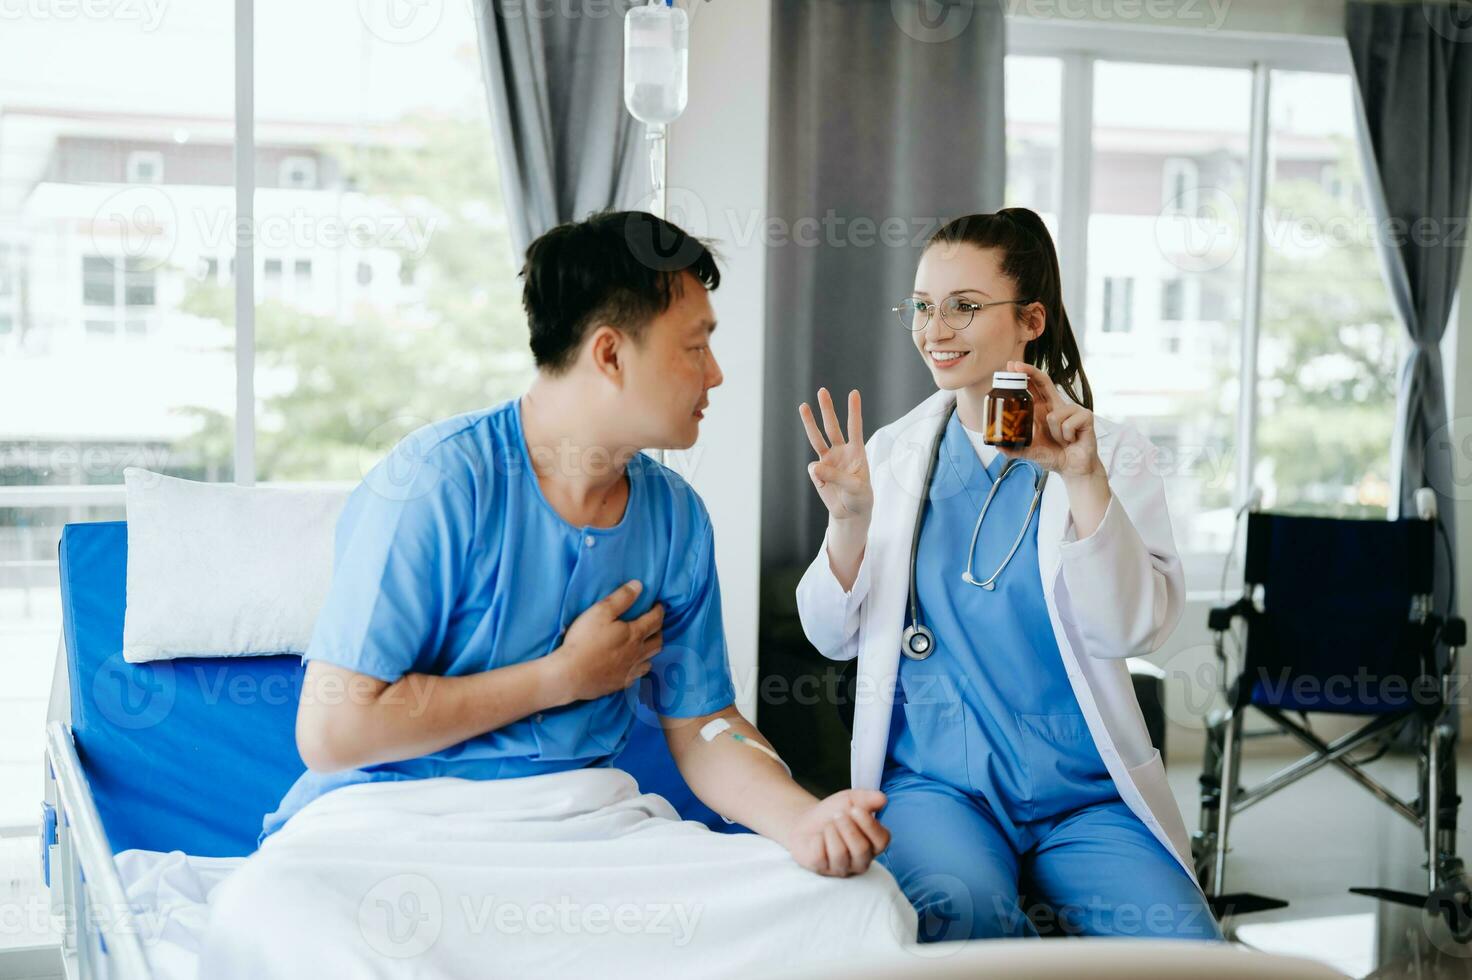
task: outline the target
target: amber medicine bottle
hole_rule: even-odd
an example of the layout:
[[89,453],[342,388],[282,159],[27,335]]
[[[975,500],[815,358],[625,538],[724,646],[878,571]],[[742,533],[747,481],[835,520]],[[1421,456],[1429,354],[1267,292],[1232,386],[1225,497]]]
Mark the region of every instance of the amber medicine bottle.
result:
[[985,400],[983,434],[985,444],[1008,448],[1024,448],[1030,446],[1033,427],[1033,414],[1034,402],[1027,389],[1027,375],[1020,372],[997,371],[993,377],[993,387]]

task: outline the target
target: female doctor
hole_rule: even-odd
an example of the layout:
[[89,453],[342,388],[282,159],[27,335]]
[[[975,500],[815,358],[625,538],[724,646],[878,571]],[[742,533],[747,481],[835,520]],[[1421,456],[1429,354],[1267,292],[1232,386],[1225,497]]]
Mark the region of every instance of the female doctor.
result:
[[[1053,240],[1034,211],[1010,208],[956,220],[938,231],[923,251],[912,294],[894,309],[940,390],[864,444],[860,395],[850,393],[845,434],[827,390],[818,393],[822,425],[805,403],[799,413],[818,458],[808,471],[830,517],[823,547],[798,586],[797,601],[807,638],[829,659],[860,661],[851,759],[853,785],[888,794],[881,819],[893,837],[883,860],[920,914],[921,941],[1035,935],[1039,926],[1068,934],[1221,938],[1193,874],[1186,831],[1135,698],[1125,659],[1160,649],[1180,618],[1184,589],[1161,480],[1150,465],[1151,445],[1137,430],[1098,418],[1062,300]],[[999,450],[982,442],[983,405],[997,371],[1016,372],[1035,400],[1031,447]]]

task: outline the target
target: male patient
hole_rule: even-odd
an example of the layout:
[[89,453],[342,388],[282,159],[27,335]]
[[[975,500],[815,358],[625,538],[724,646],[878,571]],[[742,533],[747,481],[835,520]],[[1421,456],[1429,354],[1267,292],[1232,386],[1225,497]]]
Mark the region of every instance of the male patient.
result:
[[554,229],[530,245],[522,275],[536,378],[521,398],[427,427],[406,439],[353,493],[338,524],[334,580],[311,641],[297,722],[297,744],[308,769],[266,821],[264,838],[277,833],[304,807],[359,784],[447,777],[500,780],[607,766],[631,737],[640,688],[661,720],[671,754],[694,793],[717,813],[781,844],[802,867],[829,877],[863,873],[889,840],[874,814],[885,800],[877,791],[847,790],[820,801],[794,782],[760,734],[733,706],[710,521],[701,500],[683,480],[640,450],[690,448],[721,372],[709,344],[716,325],[708,295],[721,276],[705,245],[651,214],[608,213]]

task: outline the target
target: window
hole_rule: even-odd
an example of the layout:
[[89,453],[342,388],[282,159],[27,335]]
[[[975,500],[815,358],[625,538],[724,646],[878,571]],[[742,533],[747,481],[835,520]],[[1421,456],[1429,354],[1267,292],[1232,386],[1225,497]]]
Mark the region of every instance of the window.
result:
[[317,188],[317,160],[306,156],[288,156],[281,161],[279,175],[279,183],[282,188],[298,190],[308,190]]
[[[1233,509],[1236,412],[1240,399],[1239,364],[1243,271],[1239,216],[1247,210],[1245,173],[1250,119],[1251,71],[1098,60],[1093,65],[1091,204],[1087,227],[1087,309],[1073,321],[1084,325],[1084,363],[1094,390],[1096,410],[1107,417],[1129,419],[1158,445],[1165,439],[1178,448],[1173,456],[1164,456],[1162,476],[1190,587],[1215,585],[1230,538]],[[1187,294],[1216,297],[1210,318],[1203,309],[1186,331],[1168,307]],[[1135,304],[1136,289],[1162,301]]]
[[1049,228],[1056,234],[1060,168],[1060,128],[1062,69],[1057,58],[1010,56],[1005,61],[1006,102],[1007,184],[1005,194],[1005,205],[1027,207],[1039,213]]
[[1166,278],[1161,285],[1161,309],[1160,320],[1167,322],[1177,322],[1187,319],[1185,311],[1185,281],[1180,278]]
[[147,332],[147,320],[139,315],[140,311],[154,306],[156,301],[156,272],[148,261],[140,258],[120,258],[85,256],[83,260],[82,283],[83,306],[88,310],[84,328],[86,335],[93,337],[116,336],[120,331],[119,323],[123,324],[123,332],[138,337]]
[[163,181],[163,154],[157,151],[134,151],[129,153],[126,164],[126,181],[132,184],[157,184]]
[[[199,0],[184,17],[167,17],[152,31],[119,31],[105,43],[89,43],[86,56],[59,63],[55,54],[78,44],[76,22],[56,17],[6,18],[0,32],[0,163],[0,324],[9,324],[0,374],[0,486],[23,497],[0,501],[0,654],[6,677],[0,688],[0,832],[35,823],[46,708],[60,622],[56,558],[59,529],[68,522],[121,518],[122,469],[131,465],[197,479],[231,479],[234,402],[233,303],[201,298],[195,256],[229,254],[235,223],[233,187],[194,181],[195,174],[229,173],[234,131],[232,9],[228,0]],[[162,147],[154,143],[159,131],[188,130],[188,139]]]
[[129,307],[151,307],[155,305],[156,297],[156,272],[140,259],[130,258],[125,261],[123,281],[124,285],[124,306]]
[[[291,261],[282,301],[257,308],[256,411],[254,436],[259,479],[354,481],[402,436],[428,422],[493,403],[520,390],[532,374],[513,255],[499,195],[495,153],[470,5],[443,4],[433,33],[414,44],[391,43],[363,30],[353,6],[304,4],[290,0],[255,0],[257,52],[260,63],[273,65],[271,87],[258,93],[257,116],[296,120],[277,185],[262,181],[255,193],[256,220],[264,228],[285,232],[272,252]],[[313,93],[311,116],[302,115],[303,93]],[[324,71],[342,84],[321,86]],[[326,181],[335,189],[330,197],[316,190]]]
[[14,285],[15,275],[12,269],[12,247],[0,242],[0,299],[8,298],[14,295],[15,289]]
[[95,256],[88,256],[83,258],[83,301],[86,305],[110,307],[116,305],[116,264],[113,259]]
[[1179,157],[1169,157],[1164,160],[1162,184],[1162,213],[1192,217],[1196,216],[1198,205],[1199,170],[1195,160]]
[[265,259],[263,265],[263,299],[280,299],[282,295],[282,279],[283,265],[281,259]]
[[1353,81],[1347,76],[1302,72],[1274,72],[1271,79],[1268,129],[1270,169],[1264,228],[1262,311],[1259,344],[1259,410],[1254,482],[1263,492],[1264,505],[1277,509],[1351,516],[1385,516],[1390,496],[1389,449],[1396,415],[1395,386],[1406,341],[1382,280],[1364,199],[1355,133]]
[[1133,280],[1125,277],[1106,277],[1103,282],[1103,312],[1102,329],[1106,332],[1124,332],[1129,330],[1132,314]]

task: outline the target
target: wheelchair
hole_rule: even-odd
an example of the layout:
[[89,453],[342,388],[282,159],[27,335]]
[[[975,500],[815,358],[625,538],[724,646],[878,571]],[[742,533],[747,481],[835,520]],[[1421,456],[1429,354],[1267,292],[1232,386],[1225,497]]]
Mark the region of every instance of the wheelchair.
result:
[[[1371,520],[1318,518],[1253,511],[1248,514],[1243,596],[1231,605],[1210,610],[1208,621],[1226,695],[1226,707],[1210,715],[1200,787],[1200,828],[1192,840],[1197,876],[1219,918],[1282,907],[1284,900],[1224,890],[1232,819],[1281,789],[1328,765],[1336,768],[1423,832],[1427,894],[1354,886],[1350,892],[1423,909],[1443,918],[1457,942],[1472,940],[1472,894],[1454,841],[1459,802],[1455,757],[1457,652],[1465,640],[1465,621],[1433,610],[1435,532],[1443,527],[1431,519]],[[1292,736],[1309,751],[1253,787],[1240,785],[1244,717],[1249,707],[1274,725],[1263,734]],[[1363,766],[1393,747],[1412,744],[1418,754],[1418,791],[1414,800],[1404,800],[1366,772]],[[1357,728],[1327,742],[1311,729],[1311,713],[1367,717]],[[1225,641],[1242,639],[1239,671],[1233,676]]]

